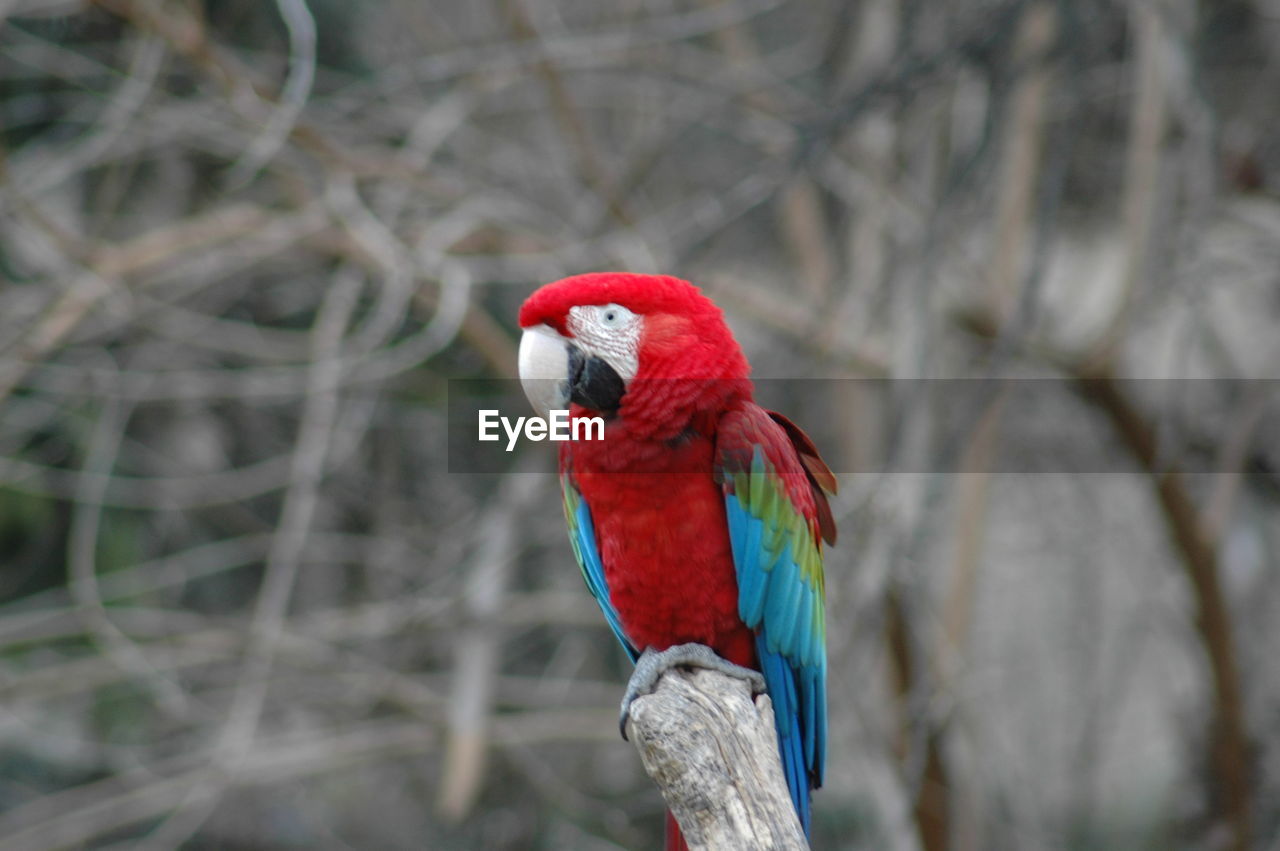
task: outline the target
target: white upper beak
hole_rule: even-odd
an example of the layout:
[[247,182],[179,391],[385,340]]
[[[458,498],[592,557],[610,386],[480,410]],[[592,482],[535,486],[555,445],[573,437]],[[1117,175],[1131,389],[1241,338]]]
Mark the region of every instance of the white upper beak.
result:
[[526,396],[536,411],[543,417],[548,417],[551,410],[567,409],[569,392],[568,383],[569,364],[568,341],[545,323],[525,329],[519,347],[518,370],[522,386]]

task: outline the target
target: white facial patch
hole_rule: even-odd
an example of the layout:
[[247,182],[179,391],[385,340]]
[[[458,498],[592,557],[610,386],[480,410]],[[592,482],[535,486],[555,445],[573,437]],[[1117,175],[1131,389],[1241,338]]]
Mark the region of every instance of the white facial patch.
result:
[[571,307],[568,312],[567,325],[582,349],[607,361],[625,382],[634,378],[638,370],[638,350],[644,317],[618,304],[602,305],[582,305]]

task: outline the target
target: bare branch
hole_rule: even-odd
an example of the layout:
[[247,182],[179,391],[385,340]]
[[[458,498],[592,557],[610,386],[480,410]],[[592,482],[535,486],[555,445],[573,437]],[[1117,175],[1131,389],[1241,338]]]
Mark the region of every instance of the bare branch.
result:
[[288,31],[290,48],[288,76],[280,91],[279,100],[260,136],[251,144],[230,170],[228,182],[234,185],[246,180],[265,164],[282,148],[297,122],[310,94],[315,74],[316,58],[316,23],[305,0],[277,0],[276,4]]
[[495,680],[501,671],[501,647],[507,632],[506,623],[498,617],[503,606],[518,548],[519,520],[535,498],[544,493],[544,478],[534,474],[528,463],[506,479],[491,510],[478,522],[476,562],[470,567],[462,601],[471,622],[464,627],[455,645],[454,680],[444,767],[441,780],[438,807],[445,818],[455,822],[466,816],[473,806],[484,779]]

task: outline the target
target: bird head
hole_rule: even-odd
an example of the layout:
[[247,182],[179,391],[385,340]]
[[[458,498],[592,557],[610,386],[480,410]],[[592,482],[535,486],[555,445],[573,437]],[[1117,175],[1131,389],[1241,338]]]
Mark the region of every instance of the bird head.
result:
[[611,417],[629,417],[633,422],[661,417],[666,428],[685,427],[682,421],[699,409],[721,405],[729,395],[750,395],[749,367],[719,308],[689,282],[668,276],[608,272],[577,275],[542,286],[527,299],[519,313],[519,325],[524,329],[519,351],[519,375],[528,400],[542,415],[573,405]]

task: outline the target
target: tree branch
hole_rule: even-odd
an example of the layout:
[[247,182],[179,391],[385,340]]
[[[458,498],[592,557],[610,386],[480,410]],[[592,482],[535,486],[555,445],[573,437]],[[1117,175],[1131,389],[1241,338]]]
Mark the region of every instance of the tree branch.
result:
[[654,693],[637,699],[632,705],[626,733],[639,752],[645,768],[658,785],[691,851],[808,848],[784,780],[778,749],[771,700],[763,695],[752,701],[745,683],[718,672],[702,670],[672,670],[663,675]]
[[[1195,500],[1177,463],[1161,457],[1156,425],[1145,415],[1109,361],[1098,361],[1095,356],[1081,357],[1044,347],[1032,354],[1061,370],[1073,380],[1081,397],[1103,411],[1127,451],[1150,479],[1167,530],[1192,589],[1196,608],[1195,624],[1212,679],[1214,706],[1209,735],[1209,751],[1216,816],[1230,826],[1232,835],[1229,846],[1234,851],[1245,851],[1252,847],[1254,834],[1252,752],[1232,614],[1222,584],[1215,529]],[[987,313],[962,316],[961,322],[979,336],[993,341],[998,335],[998,323]]]
[[1109,370],[1079,371],[1075,377],[1083,396],[1104,411],[1127,449],[1151,478],[1165,523],[1194,592],[1196,607],[1195,624],[1209,663],[1215,702],[1210,737],[1210,756],[1219,816],[1231,826],[1232,838],[1229,847],[1237,851],[1248,851],[1253,841],[1251,750],[1232,616],[1222,586],[1218,552],[1212,534],[1181,473],[1173,463],[1162,463],[1155,426],[1144,416],[1121,382]]

